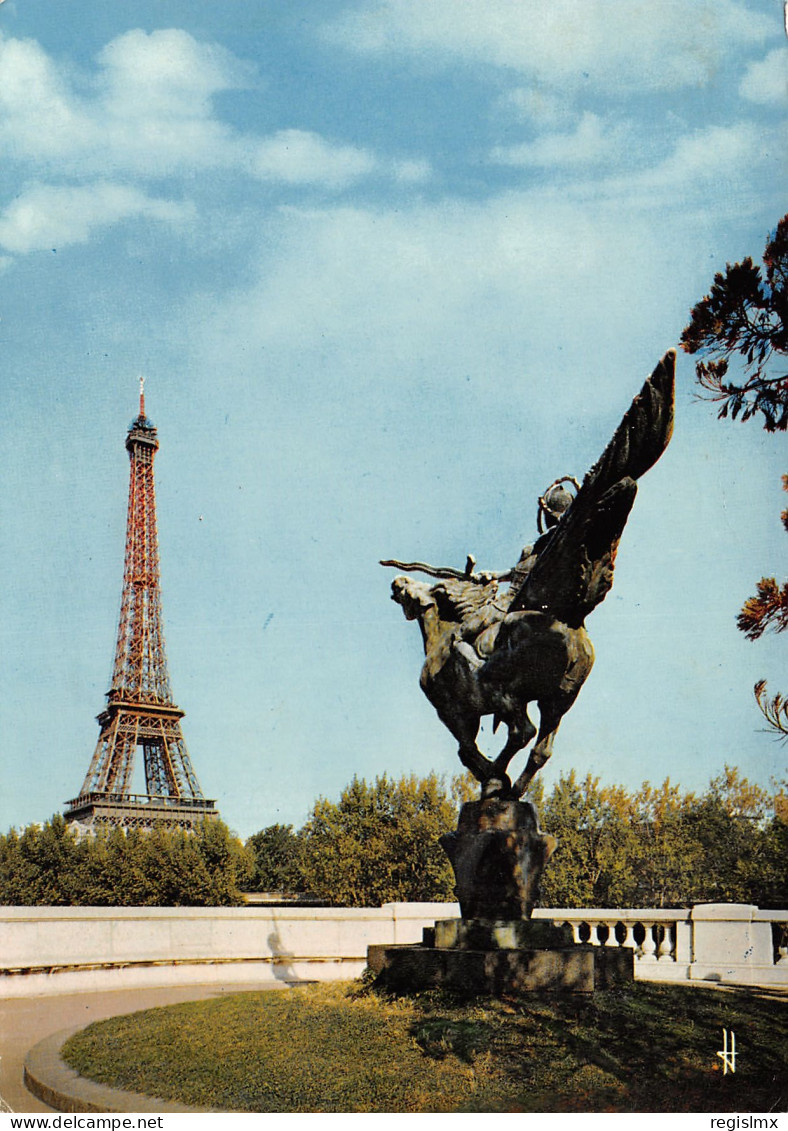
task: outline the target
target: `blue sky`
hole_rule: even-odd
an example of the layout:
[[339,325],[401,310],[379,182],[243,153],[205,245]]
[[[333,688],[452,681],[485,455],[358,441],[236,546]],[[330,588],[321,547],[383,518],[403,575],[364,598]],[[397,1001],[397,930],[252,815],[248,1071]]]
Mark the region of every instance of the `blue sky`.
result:
[[[0,407],[7,437],[0,492],[3,501],[2,828],[46,819],[78,791],[95,744],[111,667],[121,586],[128,462],[123,444],[144,372],[148,413],[160,431],[157,482],[165,623],[171,677],[196,773],[232,828],[245,836],[274,821],[301,823],[318,794],[335,798],[353,775],[459,770],[453,742],[418,689],[421,639],[391,600],[383,556],[461,566],[470,550],[483,568],[506,569],[535,534],[535,499],[558,474],[582,475],[599,455],[647,372],[678,339],[691,308],[726,262],[759,253],[785,207],[786,39],[778,0],[586,0],[366,0],[70,2],[7,0],[0,8],[0,337],[5,355]],[[679,356],[676,435],[665,457],[644,479],[620,549],[613,592],[588,621],[597,665],[559,733],[545,783],[571,768],[634,788],[646,779],[701,790],[727,761],[763,785],[785,771],[785,750],[763,732],[751,690],[758,677],[785,691],[785,639],[744,640],[734,617],[762,574],[783,576],[785,439],[717,419],[714,407],[695,398],[692,359]]]

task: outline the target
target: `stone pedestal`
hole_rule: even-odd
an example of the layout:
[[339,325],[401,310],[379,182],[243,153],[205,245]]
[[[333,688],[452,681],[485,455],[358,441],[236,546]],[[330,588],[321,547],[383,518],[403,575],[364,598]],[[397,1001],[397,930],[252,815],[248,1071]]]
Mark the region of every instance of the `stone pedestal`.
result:
[[567,924],[559,926],[544,920],[493,920],[455,919],[437,920],[434,927],[425,931],[425,943],[441,950],[484,950],[547,949],[574,946],[572,928]]
[[543,920],[531,920],[543,868],[556,846],[556,839],[541,832],[535,807],[529,802],[491,797],[462,805],[457,831],[440,838],[454,869],[462,919],[438,920],[433,928],[425,928],[422,946],[369,946],[368,964],[381,985],[401,993],[439,987],[471,995],[493,995],[533,991],[559,991],[590,993],[616,982],[634,980],[634,949],[576,944],[569,924],[559,927]]
[[381,985],[398,992],[443,988],[470,995],[493,995],[538,991],[585,993],[634,979],[634,951],[630,948],[573,944],[570,926],[557,927],[545,921],[519,920],[476,920],[463,918],[437,921],[434,928],[427,928],[422,946],[369,946],[368,965]]
[[539,827],[536,809],[531,802],[493,798],[463,804],[457,830],[441,838],[441,844],[449,856],[455,873],[456,891],[463,918],[512,921],[530,917],[538,896],[541,874],[546,863],[556,846],[556,839],[543,833]]

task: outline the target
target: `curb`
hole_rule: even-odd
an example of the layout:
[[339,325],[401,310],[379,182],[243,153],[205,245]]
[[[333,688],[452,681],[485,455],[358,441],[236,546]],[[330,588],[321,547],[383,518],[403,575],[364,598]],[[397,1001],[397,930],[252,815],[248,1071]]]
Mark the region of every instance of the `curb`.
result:
[[142,1094],[109,1087],[89,1080],[81,1076],[61,1059],[61,1050],[66,1041],[85,1026],[79,1025],[57,1032],[35,1045],[26,1055],[24,1067],[24,1083],[31,1093],[57,1111],[75,1113],[142,1113],[149,1112],[172,1113],[216,1113],[223,1109],[197,1107],[166,1101]]

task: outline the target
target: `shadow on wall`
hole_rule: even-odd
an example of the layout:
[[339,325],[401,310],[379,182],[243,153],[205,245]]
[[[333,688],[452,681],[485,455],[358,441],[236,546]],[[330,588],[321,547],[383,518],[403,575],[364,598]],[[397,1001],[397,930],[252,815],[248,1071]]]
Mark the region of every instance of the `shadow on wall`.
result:
[[267,936],[267,944],[273,958],[272,965],[273,974],[277,980],[285,982],[293,982],[300,981],[291,964],[292,960],[295,956],[293,952],[285,950],[278,930],[274,930]]

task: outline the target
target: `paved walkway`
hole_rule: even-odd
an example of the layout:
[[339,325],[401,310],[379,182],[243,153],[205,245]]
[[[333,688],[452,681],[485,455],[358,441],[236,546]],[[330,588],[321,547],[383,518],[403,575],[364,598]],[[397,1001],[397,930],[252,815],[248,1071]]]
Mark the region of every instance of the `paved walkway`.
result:
[[193,985],[10,999],[0,1003],[0,1096],[14,1112],[23,1113],[50,1112],[54,1110],[33,1096],[23,1084],[24,1057],[34,1045],[58,1031],[73,1027],[84,1027],[93,1021],[159,1006],[252,990],[280,988],[252,983]]

